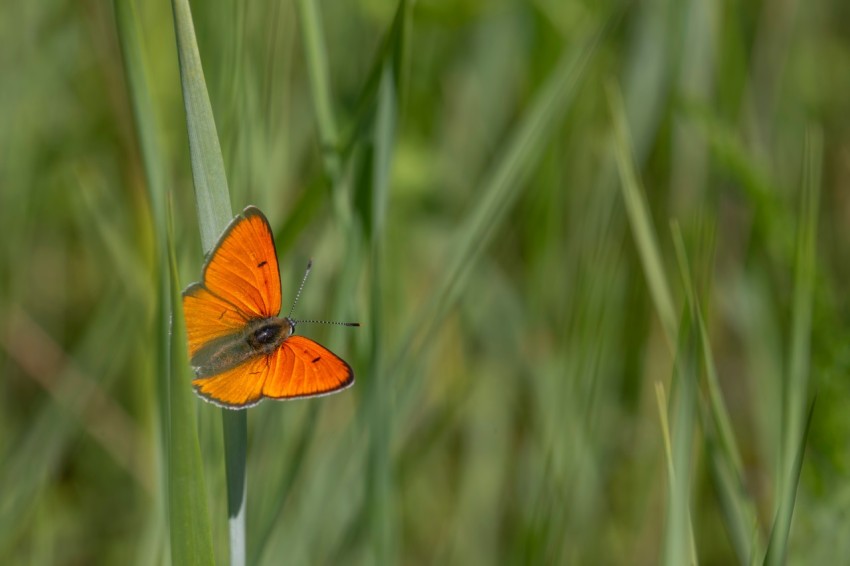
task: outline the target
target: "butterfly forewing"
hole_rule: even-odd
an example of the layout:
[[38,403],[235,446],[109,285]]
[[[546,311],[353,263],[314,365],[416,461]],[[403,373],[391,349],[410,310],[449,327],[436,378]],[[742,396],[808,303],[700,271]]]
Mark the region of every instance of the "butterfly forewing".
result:
[[229,303],[250,318],[278,316],[281,306],[280,278],[272,231],[264,215],[256,207],[248,207],[226,229],[205,265],[202,284],[213,294]]

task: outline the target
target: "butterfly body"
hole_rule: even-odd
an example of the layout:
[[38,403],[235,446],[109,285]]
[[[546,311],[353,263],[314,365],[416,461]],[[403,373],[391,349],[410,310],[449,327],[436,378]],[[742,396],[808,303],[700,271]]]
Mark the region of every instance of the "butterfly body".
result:
[[208,377],[231,369],[247,362],[254,358],[272,355],[294,332],[295,324],[288,318],[271,317],[260,319],[249,320],[244,329],[232,334],[225,335],[209,342],[201,348],[192,356],[191,363],[198,377]]
[[248,207],[227,227],[205,264],[201,281],[187,287],[183,295],[190,358],[196,377],[192,382],[196,392],[204,399],[224,407],[237,409],[254,405],[264,398],[283,399],[324,395],[344,389],[354,383],[353,371],[346,362],[316,342],[294,334],[296,320],[279,316],[281,300],[280,277],[271,229],[264,215],[256,207]]

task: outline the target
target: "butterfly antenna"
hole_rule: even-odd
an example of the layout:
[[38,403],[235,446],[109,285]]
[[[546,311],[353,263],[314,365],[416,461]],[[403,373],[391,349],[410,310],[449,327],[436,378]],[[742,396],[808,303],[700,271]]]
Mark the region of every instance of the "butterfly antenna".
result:
[[302,279],[302,281],[299,287],[294,300],[288,316],[286,317],[291,319],[291,316],[300,297],[303,288],[312,267],[312,258],[308,262],[305,273]]
[[344,326],[351,327],[359,327],[361,326],[359,322],[341,322],[333,321],[311,320],[293,320],[293,322],[297,324],[306,323],[323,324]]

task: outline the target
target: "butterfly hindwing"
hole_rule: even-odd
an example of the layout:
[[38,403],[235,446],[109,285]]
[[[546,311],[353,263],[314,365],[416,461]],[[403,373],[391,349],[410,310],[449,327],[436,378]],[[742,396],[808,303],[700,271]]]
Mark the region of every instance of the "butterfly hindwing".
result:
[[221,406],[232,408],[244,408],[257,404],[263,397],[263,387],[269,373],[271,359],[267,356],[258,356],[242,364],[211,377],[194,379],[192,384],[197,394],[206,400]]
[[276,351],[269,357],[269,371],[264,383],[262,395],[275,399],[285,399],[323,395],[343,389],[355,383],[352,368],[343,360],[321,345],[303,336],[293,335],[286,339]]

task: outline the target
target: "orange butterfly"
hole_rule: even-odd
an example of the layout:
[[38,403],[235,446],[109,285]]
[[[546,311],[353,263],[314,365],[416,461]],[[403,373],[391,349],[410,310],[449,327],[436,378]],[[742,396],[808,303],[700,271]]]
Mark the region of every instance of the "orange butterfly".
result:
[[[226,408],[239,409],[255,405],[265,398],[286,399],[324,395],[345,389],[354,383],[354,372],[345,361],[314,341],[294,334],[297,321],[289,317],[278,317],[281,306],[281,284],[273,236],[268,220],[258,208],[249,205],[225,230],[204,265],[201,281],[190,285],[183,291],[183,306],[186,322],[190,361],[197,377],[192,382],[197,394],[206,400]],[[358,327],[359,323],[335,323]],[[309,263],[301,287],[310,271]]]

